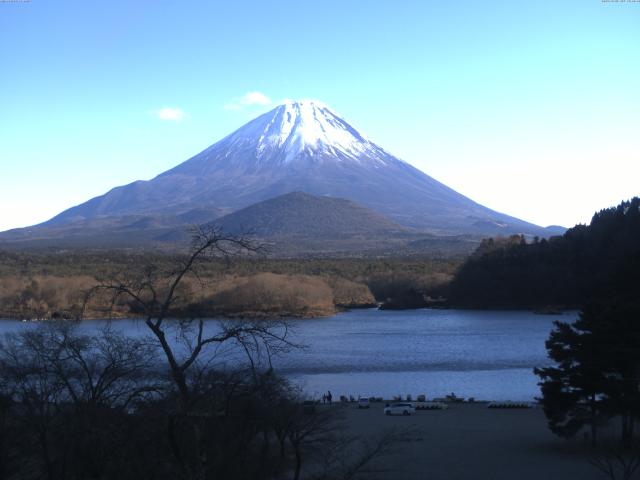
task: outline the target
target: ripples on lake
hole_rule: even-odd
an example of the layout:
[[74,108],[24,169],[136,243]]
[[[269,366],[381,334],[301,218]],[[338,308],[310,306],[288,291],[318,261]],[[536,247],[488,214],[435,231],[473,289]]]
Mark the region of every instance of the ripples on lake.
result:
[[[576,313],[548,316],[519,311],[431,310],[383,311],[368,309],[342,313],[329,318],[297,320],[292,321],[292,341],[306,346],[274,360],[274,367],[300,385],[309,395],[318,396],[330,389],[336,399],[339,395],[358,395],[391,397],[395,395],[425,394],[429,397],[438,397],[454,392],[459,396],[498,400],[530,400],[539,395],[536,378],[531,371],[535,366],[548,365],[544,343],[552,327],[553,320],[574,321]],[[147,334],[146,328],[140,321],[121,320],[113,324],[136,336]],[[23,328],[19,322],[0,321],[0,332]],[[104,322],[89,321],[82,328],[92,330]]]

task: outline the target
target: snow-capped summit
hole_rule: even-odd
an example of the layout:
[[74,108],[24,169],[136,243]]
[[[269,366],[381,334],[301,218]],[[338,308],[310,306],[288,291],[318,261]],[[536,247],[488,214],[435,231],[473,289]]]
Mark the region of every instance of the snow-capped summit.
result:
[[285,153],[284,161],[288,162],[303,153],[312,156],[319,153],[327,153],[350,158],[358,161],[367,156],[369,161],[382,161],[379,148],[337,115],[326,105],[320,102],[311,100],[285,102],[270,113],[271,118],[259,138],[257,149],[259,158],[275,153],[282,149]]
[[379,147],[370,141],[323,103],[315,100],[302,100],[300,101],[288,101],[250,122],[208,149],[212,153],[222,148],[238,151],[253,151],[257,163],[267,164],[272,163],[285,164],[295,161],[320,162],[331,157],[335,161],[348,160],[359,162],[383,163],[388,155]]
[[141,181],[115,188],[103,195],[63,212],[46,223],[51,226],[64,224],[77,220],[129,215],[172,215],[188,219],[193,211],[228,213],[268,199],[292,192],[302,192],[313,195],[345,198],[387,216],[398,224],[434,233],[496,234],[525,233],[544,236],[546,232],[540,227],[494,211],[476,203],[387,152],[367,138],[323,103],[312,100],[286,102],[261,115],[188,160],[148,181]]

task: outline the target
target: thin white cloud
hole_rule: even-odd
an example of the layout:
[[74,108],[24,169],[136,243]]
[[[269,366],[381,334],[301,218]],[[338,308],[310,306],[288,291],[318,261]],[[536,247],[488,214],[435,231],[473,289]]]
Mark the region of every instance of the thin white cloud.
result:
[[241,110],[247,107],[258,105],[259,106],[266,106],[272,104],[272,100],[266,95],[261,92],[257,91],[250,91],[243,96],[239,98],[235,99],[231,102],[224,105],[223,108],[230,111],[236,111]]
[[240,103],[244,105],[267,105],[271,104],[271,99],[263,93],[257,91],[253,91],[247,93],[241,98]]
[[227,103],[229,104],[225,104],[223,107],[224,110],[233,111],[237,111],[242,109],[242,107],[240,104],[234,103]]
[[179,108],[167,107],[163,107],[156,112],[157,118],[161,120],[170,121],[180,121],[185,118],[186,114]]

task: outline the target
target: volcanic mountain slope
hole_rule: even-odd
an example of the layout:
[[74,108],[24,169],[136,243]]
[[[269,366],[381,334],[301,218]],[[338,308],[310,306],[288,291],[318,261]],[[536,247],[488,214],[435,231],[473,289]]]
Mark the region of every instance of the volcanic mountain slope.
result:
[[216,210],[231,212],[277,196],[296,191],[319,196],[345,198],[380,213],[401,225],[437,234],[465,234],[488,235],[518,233],[546,236],[553,232],[481,206],[392,155],[368,139],[323,104],[314,101],[286,102],[262,115],[185,162],[149,181],[139,181],[113,189],[107,193],[63,212],[42,225],[47,227],[68,225],[78,221],[135,215],[152,216],[182,215],[195,209]]
[[216,208],[196,208],[177,215],[171,214],[129,214],[118,216],[100,216],[85,218],[77,218],[69,222],[46,222],[37,226],[15,229],[0,233],[0,247],[16,248],[45,247],[76,248],[147,248],[162,235],[177,229],[185,230],[186,226],[207,223],[225,214]]

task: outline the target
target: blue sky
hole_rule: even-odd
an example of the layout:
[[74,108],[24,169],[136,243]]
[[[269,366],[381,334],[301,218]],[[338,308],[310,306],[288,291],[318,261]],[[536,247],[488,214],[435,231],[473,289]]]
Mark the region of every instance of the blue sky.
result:
[[132,1],[86,2],[32,0],[25,3],[0,3],[0,230],[37,223],[120,184],[151,177],[187,159],[285,98],[314,98],[325,102],[382,147],[471,198],[490,207],[542,225],[588,222],[593,212],[640,193],[640,3],[589,1],[348,1],[196,2]]

